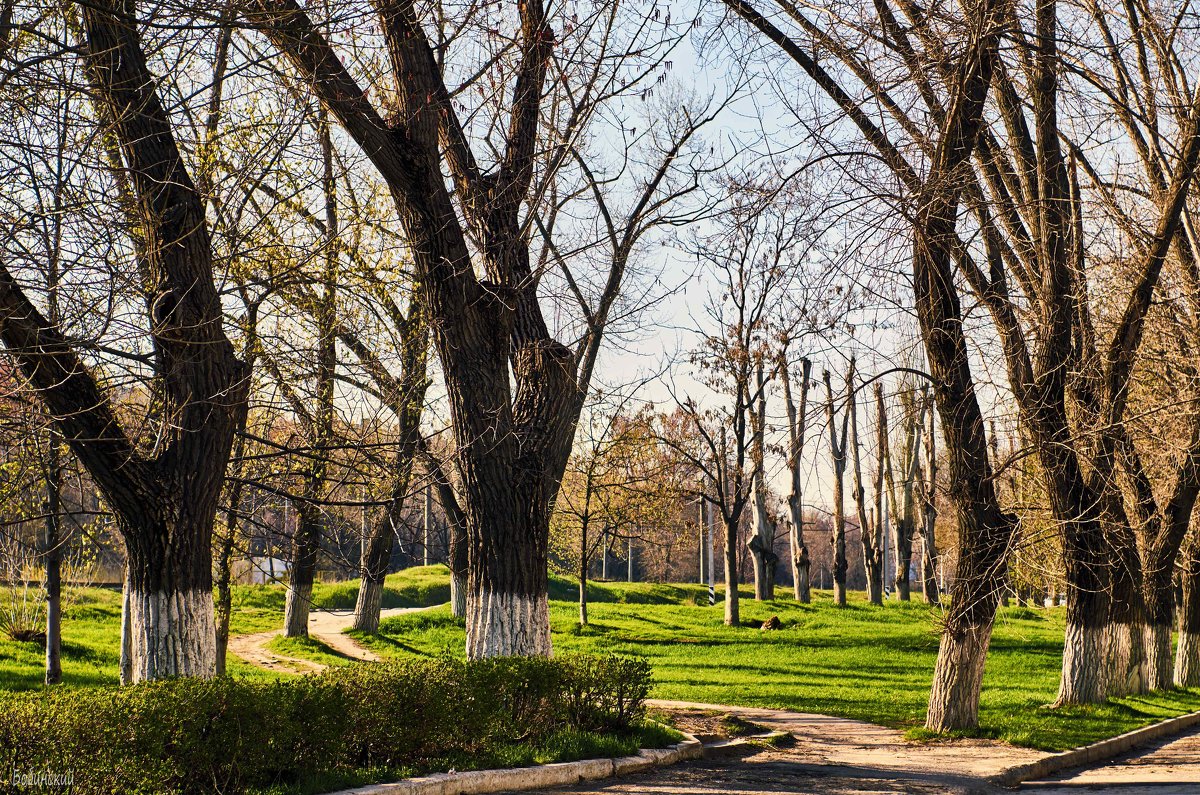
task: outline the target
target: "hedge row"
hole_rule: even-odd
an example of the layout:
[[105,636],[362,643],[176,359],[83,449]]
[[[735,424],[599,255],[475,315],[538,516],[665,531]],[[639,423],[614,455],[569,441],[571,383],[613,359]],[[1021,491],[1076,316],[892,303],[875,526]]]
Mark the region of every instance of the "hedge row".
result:
[[649,685],[649,666],[643,661],[612,656],[564,656],[553,659],[510,658],[467,662],[449,659],[362,664],[275,682],[255,682],[225,677],[211,680],[173,679],[124,688],[57,689],[10,695],[0,701],[0,770],[20,774],[71,772],[74,793],[236,793],[307,781],[317,776],[367,770],[422,770],[433,760],[462,760],[461,768],[490,755],[488,750],[518,743],[534,743],[562,730],[626,734],[642,718]]

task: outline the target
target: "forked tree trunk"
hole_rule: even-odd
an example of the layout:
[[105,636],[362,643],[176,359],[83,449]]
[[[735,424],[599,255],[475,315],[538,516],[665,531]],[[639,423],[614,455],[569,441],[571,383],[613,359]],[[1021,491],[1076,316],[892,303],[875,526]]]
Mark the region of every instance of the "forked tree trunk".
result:
[[766,411],[766,390],[763,366],[759,364],[756,373],[756,384],[758,392],[757,404],[750,412],[751,431],[752,435],[750,449],[752,469],[752,487],[751,504],[752,534],[748,547],[754,564],[755,592],[756,601],[774,600],[774,577],[778,556],[773,552],[776,528],[767,511],[764,455]]
[[857,510],[863,556],[867,598],[871,604],[882,605],[882,594],[883,564],[881,545],[879,543],[879,515],[871,517],[868,512],[862,475],[861,458],[861,443],[857,419],[857,402],[853,386],[856,379],[854,358],[850,362],[847,378],[847,396],[852,439],[853,483],[854,498]]
[[1182,596],[1179,613],[1179,632],[1174,671],[1174,684],[1179,687],[1200,687],[1200,533],[1194,531],[1180,554],[1180,573],[1182,589]]
[[795,600],[806,605],[811,600],[810,577],[810,555],[805,541],[803,516],[801,463],[805,437],[808,388],[812,363],[806,358],[801,358],[800,402],[798,408],[793,400],[791,380],[787,362],[787,354],[785,349],[780,355],[780,370],[788,421],[789,435],[788,465],[791,482],[791,490],[788,498],[789,518],[789,536]]
[[124,600],[122,680],[134,682],[167,676],[215,674],[215,652],[210,545],[218,498],[234,435],[245,419],[246,372],[223,333],[220,299],[214,286],[211,245],[202,204],[180,155],[167,114],[153,88],[157,82],[147,67],[131,6],[100,0],[80,6],[85,43],[80,50],[96,107],[114,148],[113,171],[128,199],[129,223],[143,230],[136,241],[140,287],[147,299],[157,413],[163,419],[154,459],[146,457],[124,432],[115,407],[69,340],[31,303],[9,271],[0,263],[0,337],[43,400],[61,436],[88,471],[113,512],[126,547],[128,570]]
[[[833,521],[831,542],[833,549],[832,574],[835,605],[845,607],[847,603],[846,585],[847,563],[845,539],[844,475],[846,464],[846,450],[848,427],[848,413],[844,412],[840,436],[836,424],[836,412],[832,390],[830,373],[827,369],[823,374],[826,393],[826,414],[830,437],[830,446],[833,469]],[[847,384],[847,396],[852,399],[852,385]]]

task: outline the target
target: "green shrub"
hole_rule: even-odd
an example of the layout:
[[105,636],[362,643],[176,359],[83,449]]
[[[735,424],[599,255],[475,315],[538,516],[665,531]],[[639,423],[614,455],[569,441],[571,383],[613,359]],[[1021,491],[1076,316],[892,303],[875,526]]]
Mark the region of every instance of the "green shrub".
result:
[[458,760],[458,767],[516,760],[535,761],[546,755],[572,757],[629,748],[640,731],[650,672],[646,662],[615,657],[566,656],[560,659],[505,658],[467,662],[450,658],[362,664],[274,682],[233,679],[172,679],[124,688],[52,689],[40,692],[10,694],[0,700],[0,771],[73,771],[75,793],[234,793],[284,787],[310,779],[428,769],[440,760]]

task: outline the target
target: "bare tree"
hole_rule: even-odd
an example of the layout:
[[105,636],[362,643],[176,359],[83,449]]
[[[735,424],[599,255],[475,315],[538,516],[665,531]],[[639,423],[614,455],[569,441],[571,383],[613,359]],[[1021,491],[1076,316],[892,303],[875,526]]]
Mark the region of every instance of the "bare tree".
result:
[[799,603],[810,603],[810,558],[804,535],[801,462],[804,448],[808,391],[811,368],[811,363],[806,357],[800,360],[800,397],[798,407],[793,399],[792,386],[785,347],[780,356],[780,376],[788,418],[788,467],[791,488],[788,496],[789,518],[789,537],[793,572],[794,596]]
[[[832,573],[835,605],[843,608],[847,604],[846,581],[847,568],[846,549],[844,479],[847,462],[847,446],[850,411],[849,403],[853,398],[853,386],[850,376],[846,380],[846,404],[843,409],[840,433],[837,424],[837,413],[829,370],[824,370],[823,377],[826,394],[825,409],[830,442],[830,451],[833,474],[833,518],[831,544],[833,549]],[[854,369],[851,363],[847,375],[852,376]]]

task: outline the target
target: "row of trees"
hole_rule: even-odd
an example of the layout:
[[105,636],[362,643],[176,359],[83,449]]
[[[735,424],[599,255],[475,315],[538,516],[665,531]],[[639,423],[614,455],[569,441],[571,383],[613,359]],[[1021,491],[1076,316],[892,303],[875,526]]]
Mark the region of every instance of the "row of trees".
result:
[[[832,457],[834,595],[845,603],[846,476],[859,530],[869,599],[883,599],[883,532],[894,534],[896,590],[906,596],[914,538],[933,555],[941,477],[957,557],[927,718],[935,731],[973,726],[995,609],[1038,547],[1060,550],[1068,612],[1060,703],[1080,703],[1200,677],[1200,544],[1190,520],[1200,487],[1200,428],[1193,354],[1200,341],[1200,258],[1189,201],[1200,144],[1200,88],[1189,80],[1198,51],[1190,10],[1171,16],[1149,2],[971,0],[965,3],[722,0],[712,27],[644,3],[439,3],[261,0],[215,7],[102,0],[7,7],[0,31],[5,247],[0,266],[0,338],[45,419],[49,502],[63,445],[86,471],[124,541],[130,680],[219,671],[228,634],[230,561],[264,491],[293,505],[286,630],[303,634],[322,539],[338,510],[368,509],[356,625],[373,630],[396,532],[426,484],[437,492],[470,657],[550,653],[546,577],[555,507],[579,517],[582,579],[592,545],[593,486],[612,472],[591,472],[558,499],[606,340],[628,338],[661,295],[650,247],[672,239],[716,285],[691,363],[695,389],[670,386],[678,410],[651,423],[653,455],[621,412],[587,435],[617,461],[623,495],[602,510],[673,522],[635,494],[639,481],[703,503],[723,532],[726,583],[736,583],[739,528],[747,522],[758,598],[771,598],[779,562],[767,462],[787,472],[786,547],[798,599],[811,589],[802,461],[818,435],[809,419],[823,412]],[[859,317],[882,304],[915,319],[923,350],[892,390],[903,410],[891,413],[882,382],[814,373],[804,351],[853,336]],[[731,39],[724,76],[706,99],[675,88],[671,75],[693,36]],[[776,99],[756,148],[723,143],[708,130],[750,85],[758,108]],[[1174,671],[1170,654],[1177,570],[1182,571],[1182,631]],[[1014,416],[1005,456],[987,414]],[[737,589],[727,588],[726,622],[738,624]],[[874,403],[874,443],[863,417]],[[61,547],[49,522],[46,550]]]

